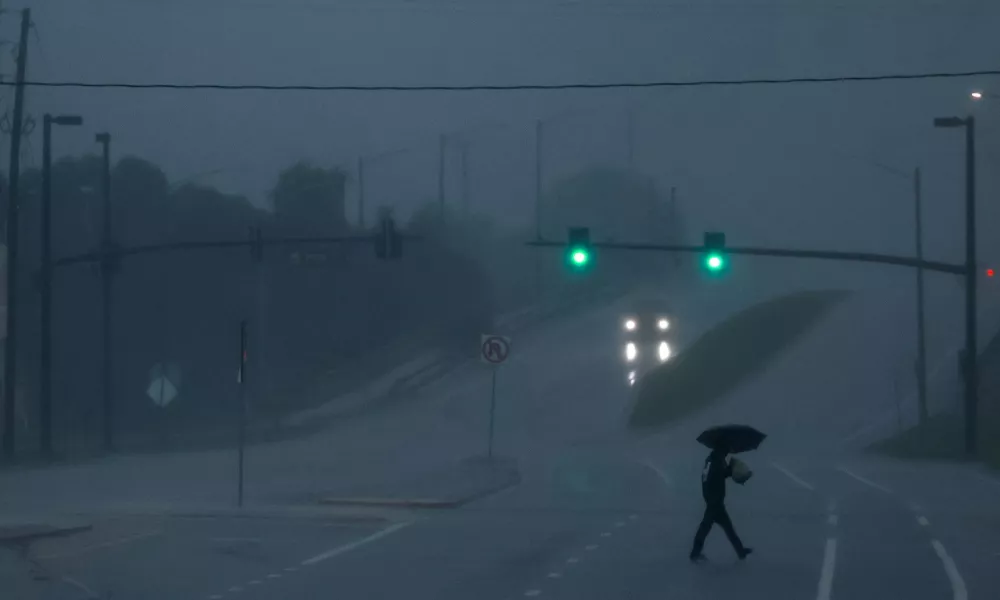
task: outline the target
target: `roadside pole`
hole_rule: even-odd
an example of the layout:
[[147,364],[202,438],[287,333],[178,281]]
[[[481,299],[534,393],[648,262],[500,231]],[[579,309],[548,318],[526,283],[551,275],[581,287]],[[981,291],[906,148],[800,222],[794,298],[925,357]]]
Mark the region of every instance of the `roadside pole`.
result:
[[237,427],[238,462],[237,469],[237,506],[242,508],[244,500],[244,475],[245,453],[246,421],[246,375],[247,353],[247,320],[242,320],[240,326],[240,358],[238,379],[239,387]]
[[491,369],[491,387],[487,452],[487,458],[492,460],[493,454],[495,431],[496,394],[497,370],[509,358],[510,348],[510,338],[499,335],[481,334],[480,360]]

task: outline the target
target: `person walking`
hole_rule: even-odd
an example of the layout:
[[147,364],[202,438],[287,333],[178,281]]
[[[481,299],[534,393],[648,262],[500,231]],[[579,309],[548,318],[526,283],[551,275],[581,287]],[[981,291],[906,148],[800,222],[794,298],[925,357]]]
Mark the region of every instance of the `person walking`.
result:
[[744,546],[734,528],[725,506],[726,479],[733,476],[733,463],[727,459],[728,451],[723,445],[714,448],[706,459],[702,472],[702,492],[706,505],[705,512],[696,532],[690,558],[694,562],[702,562],[707,558],[701,553],[706,539],[714,523],[721,526],[741,561],[754,551]]

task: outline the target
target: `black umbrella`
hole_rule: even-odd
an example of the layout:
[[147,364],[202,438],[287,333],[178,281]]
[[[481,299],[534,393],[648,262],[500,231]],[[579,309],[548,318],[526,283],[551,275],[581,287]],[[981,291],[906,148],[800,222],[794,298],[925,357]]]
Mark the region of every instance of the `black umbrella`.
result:
[[731,453],[739,453],[757,449],[767,435],[750,426],[744,425],[723,425],[707,429],[698,436],[697,441],[702,444],[712,449],[725,449]]

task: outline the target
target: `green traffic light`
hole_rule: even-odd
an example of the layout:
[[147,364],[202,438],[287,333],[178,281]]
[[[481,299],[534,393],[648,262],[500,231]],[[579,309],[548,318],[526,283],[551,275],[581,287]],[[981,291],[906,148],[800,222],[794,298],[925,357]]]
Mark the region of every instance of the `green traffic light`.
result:
[[589,255],[585,251],[581,250],[577,250],[572,253],[571,259],[574,264],[582,266],[589,262]]
[[724,267],[725,263],[724,259],[721,255],[717,253],[713,253],[708,256],[706,260],[706,265],[709,270],[715,271],[719,271]]

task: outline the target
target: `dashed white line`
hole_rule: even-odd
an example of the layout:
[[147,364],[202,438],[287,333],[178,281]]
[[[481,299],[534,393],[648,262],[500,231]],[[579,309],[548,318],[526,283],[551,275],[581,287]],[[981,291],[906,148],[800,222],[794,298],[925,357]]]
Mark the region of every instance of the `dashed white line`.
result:
[[599,545],[595,544],[591,544],[589,545],[588,545],[584,548],[588,551],[592,551],[597,549]]
[[411,522],[401,522],[390,526],[364,538],[355,541],[324,552],[301,562],[301,566],[311,566],[328,559],[341,555],[378,540],[391,534],[411,524]]
[[776,469],[781,472],[794,482],[804,488],[810,491],[815,491],[815,488],[810,484],[803,480],[786,468],[775,462],[771,462],[772,466]]
[[614,525],[619,528],[624,527],[625,523],[622,521],[617,521]]
[[611,537],[612,534],[609,532],[603,532],[599,535],[601,535],[601,537]]
[[965,582],[958,570],[954,562],[941,543],[937,540],[932,540],[932,545],[943,565],[946,573],[951,584],[953,593],[953,600],[967,600],[968,596]]
[[524,596],[529,597],[533,597],[541,595],[541,591],[537,589],[530,589],[532,590],[527,590],[524,594]]
[[917,515],[917,521],[920,525],[925,527],[929,526],[929,522],[927,518],[921,515]]
[[888,494],[892,493],[890,489],[854,473],[843,466],[837,468],[837,469],[858,481],[883,492]]
[[220,600],[224,597],[223,596],[218,594],[214,594],[214,595],[207,596],[209,600]]
[[837,525],[839,520],[838,515],[834,514],[829,514],[828,517],[827,521],[829,525],[833,526]]
[[638,515],[633,514],[628,516],[629,520],[633,520],[633,521],[637,519],[638,517]]
[[548,574],[548,578],[554,579],[558,579],[562,577],[561,573],[557,572],[551,572]]
[[269,579],[276,579],[281,577],[281,575],[276,573],[270,573],[272,574],[268,574],[267,577]]
[[228,592],[231,593],[238,593],[243,590],[242,589],[242,588],[238,586],[234,586],[230,588],[229,588]]
[[575,564],[579,562],[579,558],[575,557],[571,557],[567,559],[566,563],[569,564]]
[[252,580],[248,582],[248,585],[260,585],[262,582],[259,580]]
[[293,572],[297,571],[297,568],[295,567],[288,567],[284,568],[284,571],[289,572]]
[[834,538],[828,538],[825,547],[820,579],[818,585],[817,600],[830,600],[832,591],[834,576],[836,557],[837,540]]

